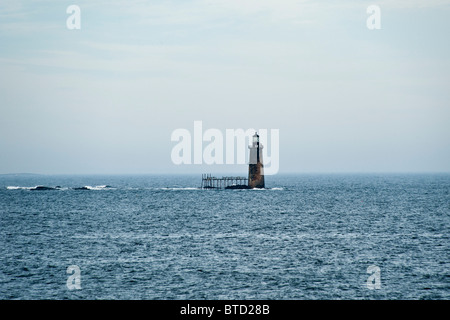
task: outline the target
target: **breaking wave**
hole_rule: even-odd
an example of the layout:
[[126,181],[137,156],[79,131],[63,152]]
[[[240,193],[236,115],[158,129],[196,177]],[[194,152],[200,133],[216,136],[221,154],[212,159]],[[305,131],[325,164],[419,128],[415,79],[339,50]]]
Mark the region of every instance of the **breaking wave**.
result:
[[72,189],[76,190],[102,190],[115,189],[114,187],[107,185],[100,185],[98,186],[87,186],[75,188]]
[[[91,186],[87,185],[82,187],[59,187],[61,186],[52,187],[39,185],[34,187],[12,186],[7,186],[6,189],[9,190],[29,190],[33,191],[38,190],[42,191],[43,190],[92,190],[96,191],[103,190],[113,190],[118,188],[109,185],[105,185]],[[173,191],[196,190],[210,190],[208,189],[203,189],[200,187],[162,187],[160,188],[144,188],[142,189],[149,189],[160,190]],[[251,190],[255,190],[259,191],[266,190],[285,190],[281,187],[274,187],[272,188],[260,188],[248,189]],[[125,188],[127,190],[138,190],[142,188]],[[212,188],[214,190],[224,190],[220,189]]]
[[11,190],[29,190],[34,187],[27,187],[11,186],[7,186],[6,189]]
[[256,188],[250,189],[248,190],[262,191],[275,190],[273,191],[278,190],[284,190],[284,188],[280,187],[274,187],[272,188]]
[[11,186],[7,186],[6,189],[11,190],[33,190],[31,191],[38,190],[59,190],[63,189],[59,186],[53,187],[51,187],[39,185],[34,187],[29,187]]
[[39,186],[32,187],[12,186],[7,186],[6,189],[9,190],[27,190],[36,191],[57,190],[66,190],[70,189],[75,190],[104,190],[115,189],[114,187],[107,185],[92,186],[76,187],[72,188],[56,186],[57,187],[53,187],[38,185]]

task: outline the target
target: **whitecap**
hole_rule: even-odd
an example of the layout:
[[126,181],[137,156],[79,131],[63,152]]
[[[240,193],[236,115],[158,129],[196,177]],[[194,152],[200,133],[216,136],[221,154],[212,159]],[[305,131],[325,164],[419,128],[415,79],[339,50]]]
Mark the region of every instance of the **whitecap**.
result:
[[33,188],[31,187],[27,187],[11,186],[7,186],[6,188],[9,190],[29,190]]
[[90,186],[85,186],[84,188],[88,189],[89,190],[102,190],[113,189],[113,187],[106,185],[100,185],[98,186],[94,186],[96,187]]

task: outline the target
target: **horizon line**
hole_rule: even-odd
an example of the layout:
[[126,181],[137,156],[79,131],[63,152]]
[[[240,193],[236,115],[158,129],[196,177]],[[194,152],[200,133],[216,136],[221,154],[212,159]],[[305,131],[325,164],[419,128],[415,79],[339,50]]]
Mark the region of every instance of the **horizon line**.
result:
[[[48,175],[46,176],[55,175],[75,175],[79,176],[100,175],[108,175],[112,176],[125,175],[131,175],[135,176],[140,175],[177,175],[181,176],[194,175],[200,175],[206,173],[218,176],[222,175],[227,176],[235,174],[239,174],[242,175],[242,173],[232,172],[228,173],[220,172],[215,173],[211,172],[195,172],[191,173],[187,172],[182,173],[164,172],[146,172],[134,173],[130,172],[110,173],[46,173],[24,172],[13,172],[9,173],[0,173],[0,176],[27,175]],[[327,174],[333,175],[334,174],[450,174],[450,171],[286,171],[271,175],[264,175],[268,177],[272,176],[285,175],[290,175],[294,174],[297,175],[320,174],[320,175]]]

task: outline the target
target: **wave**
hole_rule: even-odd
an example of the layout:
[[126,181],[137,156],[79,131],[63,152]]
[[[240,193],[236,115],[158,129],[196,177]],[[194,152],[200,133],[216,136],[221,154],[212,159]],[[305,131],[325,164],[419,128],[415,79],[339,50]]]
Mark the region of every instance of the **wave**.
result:
[[[72,187],[72,188],[56,186],[57,187],[52,187],[39,185],[34,187],[10,186],[5,187],[8,190],[29,190],[34,191],[57,190],[69,190],[67,189],[76,190],[113,190],[118,188],[109,185],[105,185],[91,186],[87,185],[82,187]],[[157,190],[182,191],[185,190],[203,190],[199,187],[161,187],[163,188],[149,188],[150,189]],[[281,191],[285,189],[281,187],[275,187],[271,188],[260,188],[248,189],[251,190],[277,190]],[[137,190],[142,189],[140,188],[124,188],[130,190]],[[148,188],[143,188],[144,189],[148,189]]]
[[285,189],[281,187],[274,187],[272,188],[254,188],[249,190],[263,191],[268,190],[272,190],[277,191],[275,190],[281,191]]
[[104,190],[115,189],[114,187],[107,185],[99,185],[99,186],[92,187],[94,186],[88,186],[72,188],[75,190]]
[[34,187],[27,187],[11,186],[7,186],[6,189],[11,190],[29,190]]
[[51,187],[40,185],[33,187],[29,187],[11,186],[7,186],[6,189],[11,190],[28,190],[37,191],[56,190],[60,190],[61,188],[60,186],[52,187]]
[[[182,190],[210,190],[207,188],[202,189],[201,187],[166,187],[164,188],[157,188],[157,190],[171,190],[175,191]],[[285,189],[281,187],[276,187],[272,188],[263,188],[243,189],[233,189],[231,188],[227,190],[240,190],[238,191],[245,190],[256,190],[260,191],[269,190],[276,190],[281,191]],[[221,188],[212,188],[210,189],[217,190],[225,190],[227,189]]]
[[6,189],[9,190],[25,190],[38,191],[59,190],[66,190],[70,189],[77,190],[103,190],[116,189],[113,187],[108,185],[90,186],[79,187],[71,188],[58,186],[54,187],[39,185],[37,186],[33,187],[12,186],[7,186]]

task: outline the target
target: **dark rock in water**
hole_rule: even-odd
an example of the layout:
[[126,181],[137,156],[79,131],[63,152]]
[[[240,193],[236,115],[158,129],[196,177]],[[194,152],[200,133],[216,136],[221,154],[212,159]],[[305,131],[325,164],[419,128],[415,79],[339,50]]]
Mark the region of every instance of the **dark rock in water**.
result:
[[72,189],[76,190],[89,190],[89,188],[85,187],[77,187]]
[[233,186],[228,186],[224,188],[226,189],[252,189],[249,186],[245,185],[231,185]]
[[31,188],[30,190],[37,191],[52,190],[56,190],[56,188],[44,186],[36,186],[35,188]]

